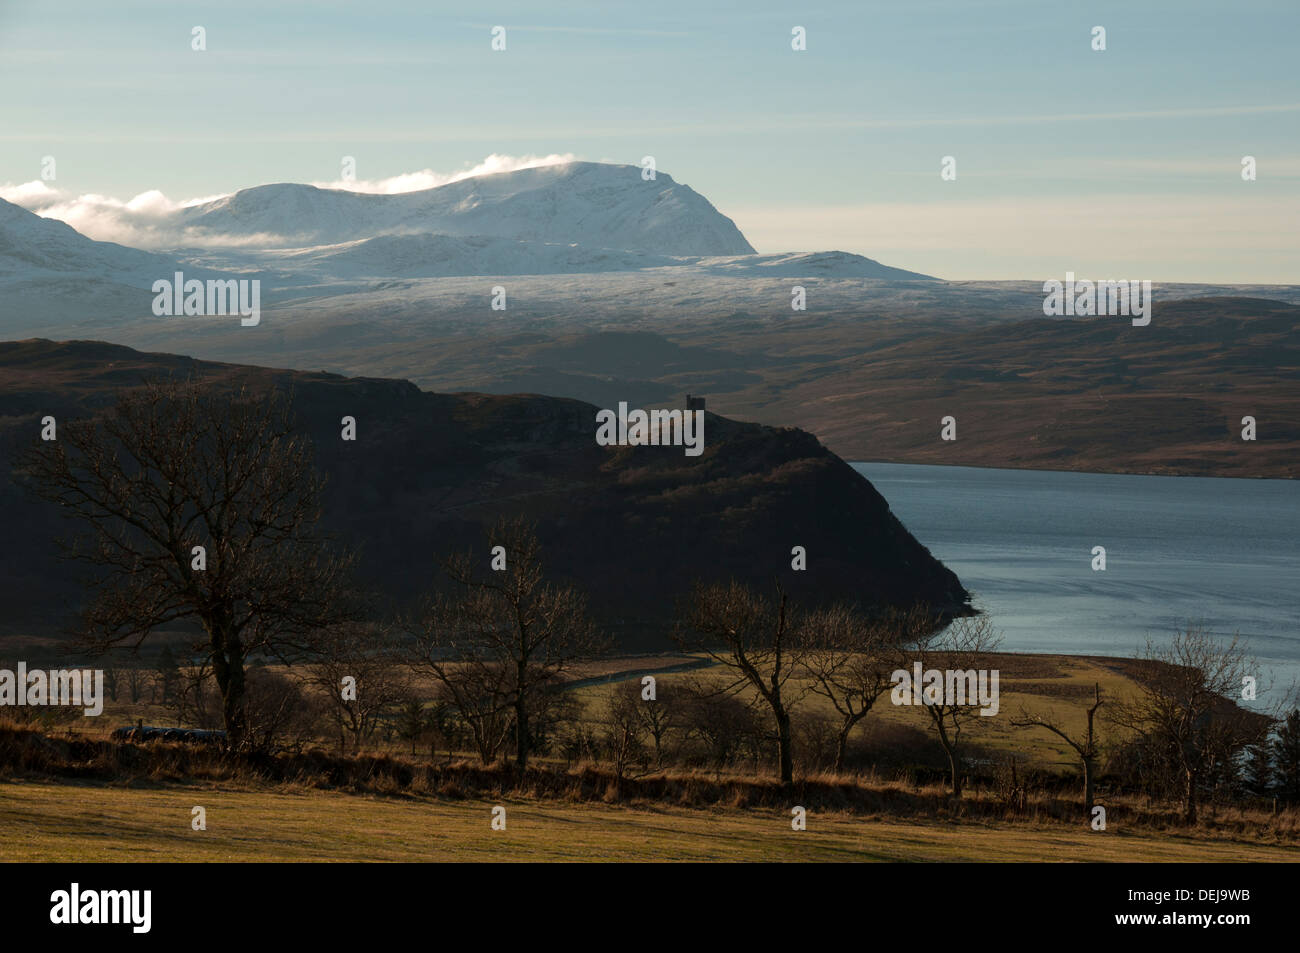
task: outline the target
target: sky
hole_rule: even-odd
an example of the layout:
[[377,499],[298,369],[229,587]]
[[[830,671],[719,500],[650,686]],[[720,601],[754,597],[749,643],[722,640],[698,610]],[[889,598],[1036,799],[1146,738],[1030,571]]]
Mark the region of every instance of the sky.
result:
[[[1300,284],[1300,0],[1124,0],[935,0],[819,2],[494,2],[231,0],[209,3],[71,0],[57,4],[0,0],[0,196],[16,200],[57,192],[66,211],[82,201],[172,204],[270,182],[337,182],[345,155],[355,158],[358,179],[434,182],[477,167],[507,168],[552,156],[638,164],[645,155],[731,217],[760,252],[845,250],[948,279],[1098,278]],[[505,26],[506,50],[490,48],[496,25]],[[790,48],[795,26],[806,29],[806,50]],[[1256,180],[1241,178],[1245,155],[1256,160]],[[955,159],[956,178],[940,177],[944,156]],[[1095,26],[1105,27],[1106,50],[1093,50]],[[205,30],[206,50],[191,49],[196,25]],[[40,178],[47,156],[54,159],[55,179]]]

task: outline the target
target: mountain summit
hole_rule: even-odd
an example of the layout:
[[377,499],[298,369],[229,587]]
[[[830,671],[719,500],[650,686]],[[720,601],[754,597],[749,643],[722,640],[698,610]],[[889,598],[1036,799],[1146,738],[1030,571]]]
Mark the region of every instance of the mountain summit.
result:
[[276,184],[247,189],[211,202],[177,210],[172,220],[195,245],[246,240],[266,247],[327,245],[386,235],[430,234],[493,237],[680,256],[730,256],[756,253],[734,223],[701,195],[662,172],[647,182],[637,166],[573,162],[468,178],[428,190],[388,195],[352,192],[295,184]]

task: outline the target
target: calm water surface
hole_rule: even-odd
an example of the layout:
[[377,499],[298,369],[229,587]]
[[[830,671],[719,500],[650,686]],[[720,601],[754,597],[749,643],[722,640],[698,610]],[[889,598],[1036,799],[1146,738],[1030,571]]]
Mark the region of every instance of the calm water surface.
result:
[[[1264,667],[1281,689],[1300,676],[1300,481],[1139,476],[867,463],[853,465],[875,485],[907,528],[957,575],[1002,632],[1004,649],[1082,654],[1132,655],[1151,640],[1164,640],[1189,619],[1203,620],[1215,633],[1240,632]],[[1106,547],[1107,570],[1093,572],[1091,550],[1098,545]]]

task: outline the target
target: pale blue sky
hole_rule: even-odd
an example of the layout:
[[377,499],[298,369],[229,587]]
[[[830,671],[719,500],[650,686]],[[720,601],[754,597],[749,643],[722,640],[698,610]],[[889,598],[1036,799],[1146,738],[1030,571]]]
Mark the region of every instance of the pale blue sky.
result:
[[[1300,282],[1300,3],[1295,0],[1088,2],[1053,0],[780,3],[752,2],[347,3],[232,0],[204,3],[85,0],[60,4],[0,1],[0,186],[37,180],[43,155],[56,157],[59,190],[128,198],[154,188],[179,201],[268,182],[337,180],[342,155],[355,155],[361,179],[380,179],[425,168],[454,173],[492,155],[572,153],[584,159],[636,162],[646,154],[730,215],[761,251],[841,248],[947,278],[1045,278],[1064,274],[1167,280]],[[493,53],[488,32],[495,23],[507,27],[508,50]],[[1241,181],[1243,155],[1258,159],[1259,181]],[[808,51],[789,48],[793,25],[807,27]],[[194,25],[207,28],[207,52],[189,49]],[[1090,49],[1092,26],[1107,27],[1107,51]],[[944,155],[957,157],[957,181],[940,180]]]

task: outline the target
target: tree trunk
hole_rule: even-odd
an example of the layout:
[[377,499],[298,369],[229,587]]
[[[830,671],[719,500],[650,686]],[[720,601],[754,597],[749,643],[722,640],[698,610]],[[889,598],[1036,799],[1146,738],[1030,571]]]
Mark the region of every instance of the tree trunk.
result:
[[1185,773],[1184,818],[1186,824],[1195,826],[1198,818],[1196,792],[1196,772],[1188,768]]
[[[480,758],[484,766],[490,766],[495,759],[495,752],[490,751],[486,732],[479,720],[471,720],[469,724],[471,734]],[[450,759],[451,743],[449,739],[449,761]]]
[[247,736],[245,685],[242,664],[232,664],[230,668],[228,686],[223,698],[223,714],[228,742],[231,748],[242,748]]
[[839,732],[837,740],[837,745],[834,769],[838,773],[843,772],[846,755],[847,743],[851,727],[850,725],[845,725]]
[[208,625],[213,653],[213,670],[222,698],[223,721],[227,735],[227,746],[233,750],[243,746],[246,734],[246,689],[243,652],[238,636],[227,633],[223,624],[218,620]]
[[949,760],[951,789],[953,798],[960,798],[962,794],[961,778],[954,746],[948,735],[943,720],[937,719],[935,723],[942,746]]
[[1091,758],[1085,757],[1082,761],[1084,779],[1085,797],[1085,813],[1088,819],[1091,819],[1095,799],[1094,780],[1094,772]]
[[529,744],[527,710],[526,701],[521,692],[515,703],[516,751],[516,766],[521,770],[527,767],[529,753]]
[[789,714],[782,709],[776,713],[778,740],[780,775],[781,783],[786,784],[791,783],[793,774],[791,720]]

